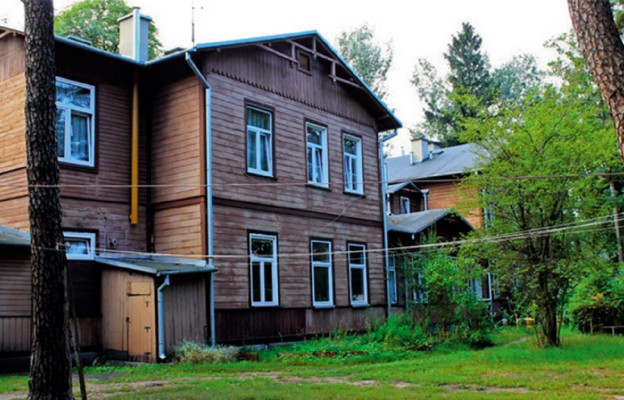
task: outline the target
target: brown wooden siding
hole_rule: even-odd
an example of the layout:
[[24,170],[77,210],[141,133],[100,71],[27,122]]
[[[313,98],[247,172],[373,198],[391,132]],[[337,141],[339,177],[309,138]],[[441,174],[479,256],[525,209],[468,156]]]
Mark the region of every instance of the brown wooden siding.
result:
[[[0,82],[0,121],[2,121],[2,128],[0,131],[0,142],[2,145],[0,148],[0,174],[18,167],[25,167],[26,163],[25,134],[24,109],[25,87],[25,78],[23,74],[19,74],[1,81]],[[0,66],[5,60],[0,57]]]
[[[0,81],[3,81],[16,75],[23,73],[25,66],[25,54],[24,41],[22,36],[16,36],[11,35],[4,38],[0,39]],[[0,92],[0,93],[4,94],[4,92]]]
[[[381,221],[377,152],[377,136],[372,118],[365,108],[339,84],[335,84],[318,65],[314,67],[312,76],[291,68],[288,62],[269,53],[251,48],[244,51],[229,51],[207,57],[205,69],[213,89],[214,180],[216,192],[220,197],[285,207],[320,211]],[[274,110],[274,140],[275,180],[246,174],[246,132],[245,107],[246,101],[263,104]],[[330,191],[307,186],[305,128],[305,120],[311,120],[328,127],[329,172]],[[364,198],[344,194],[342,141],[344,132],[362,136],[364,177]]]
[[[279,297],[280,307],[291,308],[312,307],[309,250],[309,242],[311,238],[321,238],[333,240],[333,251],[345,250],[347,242],[365,242],[368,250],[378,250],[382,248],[382,227],[373,227],[300,217],[220,206],[215,206],[215,255],[224,255],[235,256],[234,259],[216,259],[216,265],[219,270],[215,275],[215,287],[216,309],[250,308],[249,291],[248,232],[270,232],[278,235],[278,249],[280,256],[278,263]],[[373,305],[382,305],[385,301],[385,286],[383,260],[383,252],[368,253],[368,274],[369,302]],[[345,254],[336,254],[333,258],[334,294],[336,306],[350,306],[347,262]],[[304,254],[295,257],[287,254]]]
[[166,352],[172,353],[175,347],[185,340],[193,341],[199,343],[205,343],[204,330],[208,323],[206,317],[206,293],[204,275],[175,275],[170,277],[170,285],[163,290],[164,307]]
[[31,315],[31,304],[30,295],[31,281],[30,258],[30,252],[28,247],[24,247],[0,246],[0,275],[3,277],[0,280],[0,317],[26,317]]
[[479,193],[470,193],[453,182],[425,183],[416,182],[419,188],[429,190],[428,199],[428,209],[452,208],[456,209],[473,227],[480,228],[483,223],[483,219],[482,210],[475,206],[475,200]]
[[183,255],[202,255],[202,213],[200,204],[191,204],[191,205],[161,210],[154,212],[154,241],[156,253],[169,253]]

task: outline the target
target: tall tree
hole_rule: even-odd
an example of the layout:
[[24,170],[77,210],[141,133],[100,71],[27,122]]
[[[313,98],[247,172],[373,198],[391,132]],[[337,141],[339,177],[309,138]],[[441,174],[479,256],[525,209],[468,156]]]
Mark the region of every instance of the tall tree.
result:
[[27,163],[27,174],[29,189],[29,214],[31,238],[32,278],[32,349],[28,399],[73,399],[70,360],[66,278],[67,266],[61,222],[61,210],[59,190],[59,173],[55,127],[56,114],[55,95],[55,59],[53,25],[53,8],[51,0],[23,0],[25,8],[25,51],[26,102],[25,108]]
[[460,144],[459,133],[463,128],[463,121],[469,118],[475,117],[482,108],[491,104],[494,93],[489,61],[487,55],[481,52],[482,39],[470,23],[464,22],[460,31],[452,37],[444,57],[448,63],[450,71],[445,81],[438,78],[435,70],[429,62],[421,59],[415,67],[411,80],[424,104],[425,121],[412,132],[416,136],[435,136],[445,147]]
[[391,42],[385,43],[383,48],[375,42],[373,29],[366,24],[350,32],[343,32],[338,39],[338,51],[360,76],[367,85],[377,94],[380,99],[385,100],[387,96],[387,90],[386,83],[388,71],[392,63],[393,57],[393,50]]
[[528,91],[537,87],[542,82],[541,75],[534,56],[527,54],[520,54],[512,56],[512,59],[493,71],[492,76],[492,84],[496,91],[495,95],[501,100],[507,102],[513,102],[520,101]]
[[602,96],[608,105],[614,121],[617,134],[620,156],[624,162],[624,67],[624,46],[617,28],[609,0],[568,0],[568,5],[574,28],[577,34],[578,42],[591,73],[600,89]]
[[[61,36],[67,36],[74,35],[91,41],[93,46],[110,52],[118,52],[119,38],[118,19],[132,12],[132,8],[127,5],[124,0],[84,0],[75,4],[55,17],[55,33]],[[161,53],[161,44],[157,36],[157,29],[152,21],[149,26],[149,59],[153,59]]]
[[[480,250],[487,250],[500,276],[518,275],[523,288],[522,294],[526,304],[534,304],[536,318],[541,330],[541,337],[546,345],[560,346],[560,334],[557,322],[569,291],[584,274],[596,267],[596,263],[604,263],[605,248],[596,244],[603,243],[604,230],[593,233],[592,228],[579,228],[577,232],[556,229],[549,231],[550,227],[578,224],[584,220],[601,217],[607,222],[611,211],[604,195],[608,185],[604,179],[584,174],[607,169],[617,161],[611,124],[605,122],[601,105],[592,87],[585,86],[585,92],[579,93],[578,85],[567,82],[560,87],[548,86],[534,91],[515,104],[511,104],[494,114],[484,113],[466,123],[465,139],[479,143],[484,150],[478,181],[469,181],[466,185],[482,190],[481,205],[488,208],[494,216],[487,229],[488,235],[496,236],[511,235],[510,239],[488,242],[480,245]],[[527,176],[536,176],[536,179],[518,179]]]

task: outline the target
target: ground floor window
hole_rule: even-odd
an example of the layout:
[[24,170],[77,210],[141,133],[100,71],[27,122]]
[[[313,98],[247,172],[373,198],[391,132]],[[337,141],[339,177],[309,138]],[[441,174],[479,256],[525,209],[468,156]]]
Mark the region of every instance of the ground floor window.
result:
[[277,236],[273,235],[252,233],[249,237],[250,249],[250,272],[251,302],[252,306],[271,306],[278,305],[278,276],[277,253]]
[[362,244],[356,244],[350,243],[348,246],[348,262],[350,290],[350,300],[352,306],[359,306],[368,305],[366,259],[366,246]]
[[316,307],[326,307],[333,306],[333,290],[332,265],[331,242],[323,240],[311,240],[311,247],[312,283],[312,293],[313,305]]
[[83,232],[75,232],[65,231],[64,234],[65,244],[65,248],[68,260],[95,260],[96,235],[95,233]]
[[391,304],[397,304],[398,300],[397,291],[397,273],[396,268],[397,254],[389,254],[388,275],[388,283],[389,297]]

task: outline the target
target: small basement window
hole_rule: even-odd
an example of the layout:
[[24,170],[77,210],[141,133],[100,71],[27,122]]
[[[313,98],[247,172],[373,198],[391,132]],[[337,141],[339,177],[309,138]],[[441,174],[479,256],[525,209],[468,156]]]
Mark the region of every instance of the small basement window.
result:
[[66,256],[68,260],[95,260],[95,251],[96,235],[95,233],[81,232],[64,232]]
[[300,50],[297,53],[297,57],[298,69],[303,72],[310,73],[311,73],[311,59],[310,55]]

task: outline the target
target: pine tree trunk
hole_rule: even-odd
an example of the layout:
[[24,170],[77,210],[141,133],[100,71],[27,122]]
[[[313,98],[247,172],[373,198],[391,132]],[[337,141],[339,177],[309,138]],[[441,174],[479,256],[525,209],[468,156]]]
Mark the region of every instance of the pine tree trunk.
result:
[[25,8],[26,86],[26,100],[25,111],[26,125],[27,171],[29,190],[29,216],[30,220],[32,267],[32,349],[28,399],[73,399],[71,376],[71,366],[68,336],[68,323],[66,277],[67,262],[63,247],[60,199],[58,186],[59,180],[55,126],[56,107],[55,102],[55,66],[53,24],[53,8],[51,0],[23,0]]
[[607,103],[612,114],[618,138],[620,155],[624,162],[624,47],[614,20],[609,0],[568,0],[569,10],[580,48],[588,64],[589,69],[601,91],[603,97]]

